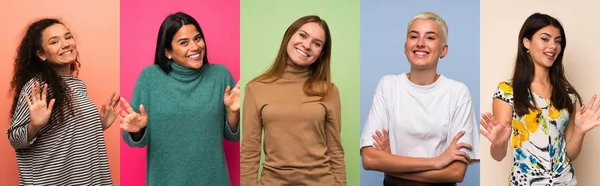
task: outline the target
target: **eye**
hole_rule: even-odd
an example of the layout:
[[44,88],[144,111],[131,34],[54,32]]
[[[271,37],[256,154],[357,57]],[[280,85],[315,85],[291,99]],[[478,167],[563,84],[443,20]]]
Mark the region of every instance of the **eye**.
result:
[[305,39],[307,37],[306,34],[303,33],[299,33],[300,37],[303,39]]
[[548,42],[549,39],[547,38],[542,37],[541,40],[545,41],[543,42]]
[[197,42],[202,40],[202,37],[198,36],[199,37],[193,38],[195,39],[193,40]]
[[432,36],[429,36],[425,39],[431,40],[435,40],[436,38]]
[[561,44],[562,40],[560,39],[556,39],[555,41],[556,43]]
[[53,45],[58,43],[58,41],[54,40],[49,42],[51,43],[49,44]]
[[72,38],[74,37],[70,35],[66,37],[66,40],[74,39]]
[[188,41],[180,41],[179,44],[183,46],[187,46],[188,45]]
[[409,38],[410,39],[416,39],[418,37],[414,35],[410,35]]
[[314,42],[314,44],[316,47],[320,47],[323,45],[319,42]]

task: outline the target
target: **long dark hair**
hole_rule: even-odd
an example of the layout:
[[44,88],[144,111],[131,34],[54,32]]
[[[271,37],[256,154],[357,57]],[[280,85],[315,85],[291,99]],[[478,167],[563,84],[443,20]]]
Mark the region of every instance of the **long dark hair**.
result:
[[[251,81],[255,81],[268,83],[273,82],[282,77],[289,58],[287,51],[287,45],[292,36],[305,24],[313,22],[319,24],[325,32],[325,40],[323,48],[319,57],[314,63],[309,66],[309,77],[304,84],[303,90],[307,96],[325,96],[329,91],[329,89],[332,85],[331,81],[330,64],[332,40],[330,32],[326,21],[315,15],[308,15],[310,16],[305,16],[298,19],[288,27],[284,35],[277,55],[272,66],[265,72]],[[318,89],[314,90],[313,86],[318,86]]]
[[174,14],[170,14],[162,23],[159,30],[155,54],[154,64],[158,65],[164,72],[168,74],[171,70],[171,65],[172,61],[167,58],[165,54],[166,53],[165,49],[168,50],[172,50],[172,43],[173,38],[179,29],[185,25],[192,24],[199,31],[200,37],[204,40],[205,44],[204,50],[203,65],[208,63],[206,41],[201,28],[197,21],[192,17],[187,14],[180,12]]
[[[13,77],[12,78],[10,92],[14,94],[14,98],[10,115],[12,118],[22,90],[28,81],[35,78],[38,81],[44,81],[48,86],[48,92],[49,96],[48,103],[51,99],[55,99],[55,104],[52,113],[58,113],[59,120],[63,120],[64,114],[62,107],[66,105],[68,108],[67,110],[69,114],[73,114],[70,92],[66,84],[49,63],[40,59],[37,54],[39,51],[43,53],[42,40],[42,32],[47,28],[56,24],[64,24],[56,19],[46,18],[37,21],[28,26],[27,30],[17,50],[17,55],[15,60]],[[71,74],[76,76],[79,65],[77,60],[71,64]]]
[[562,61],[567,42],[565,32],[559,21],[549,15],[538,13],[534,13],[526,19],[520,31],[518,41],[518,49],[514,73],[512,78],[514,95],[514,108],[516,113],[520,116],[529,113],[529,109],[537,108],[529,101],[529,97],[533,97],[529,89],[533,80],[534,74],[534,64],[523,43],[524,38],[531,40],[534,34],[541,29],[547,26],[552,26],[558,28],[562,37],[561,42],[561,51],[552,65],[549,69],[549,77],[552,88],[551,100],[555,108],[560,109],[566,108],[571,114],[574,110],[574,106],[568,93],[574,93],[578,100],[582,100],[580,96],[573,86],[567,80],[564,73],[563,61]]

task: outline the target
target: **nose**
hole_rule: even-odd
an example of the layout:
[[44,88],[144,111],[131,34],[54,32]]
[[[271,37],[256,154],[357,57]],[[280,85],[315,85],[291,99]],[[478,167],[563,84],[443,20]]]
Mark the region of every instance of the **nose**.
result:
[[311,43],[310,43],[311,41],[307,39],[303,41],[302,44],[303,48],[308,51],[312,50],[311,49]]
[[423,48],[425,45],[425,39],[423,38],[419,38],[417,42],[418,43],[416,43],[418,48]]
[[193,44],[190,45],[190,49],[193,51],[198,51],[200,49],[200,45],[199,47],[198,43],[194,42],[190,42]]
[[549,46],[550,49],[556,49],[557,45],[557,43],[555,42],[548,42],[550,43]]
[[71,44],[66,40],[64,38],[61,42],[61,47],[62,49],[66,49],[66,48],[70,47]]

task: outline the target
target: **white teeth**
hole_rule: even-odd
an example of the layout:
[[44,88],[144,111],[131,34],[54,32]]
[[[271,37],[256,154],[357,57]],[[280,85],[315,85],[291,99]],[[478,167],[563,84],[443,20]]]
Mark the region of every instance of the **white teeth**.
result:
[[427,55],[427,52],[419,51],[415,51],[414,54],[422,56]]
[[59,55],[63,56],[61,55],[67,55],[72,54],[72,50],[65,52]]
[[554,57],[556,55],[553,53],[543,53],[546,55],[550,57]]
[[307,56],[309,55],[304,52],[298,49],[296,49],[297,52],[302,55],[306,57],[309,57]]
[[199,53],[197,54],[195,54],[187,57],[191,58],[197,58],[201,55]]

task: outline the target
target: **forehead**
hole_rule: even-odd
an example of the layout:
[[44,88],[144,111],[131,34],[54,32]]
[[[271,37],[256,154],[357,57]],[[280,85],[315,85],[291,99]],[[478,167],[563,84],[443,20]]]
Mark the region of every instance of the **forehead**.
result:
[[42,34],[42,38],[45,40],[46,40],[52,37],[59,36],[63,36],[70,31],[69,30],[66,26],[65,26],[62,24],[54,24],[50,26],[43,30]]
[[554,37],[562,36],[561,35],[560,30],[557,28],[553,26],[549,25],[550,26],[546,26],[537,31],[535,35],[548,34]]
[[417,19],[412,22],[409,27],[408,30],[409,33],[413,31],[415,31],[421,33],[433,32],[437,34],[439,34],[442,32],[441,29],[440,25],[436,22],[432,20],[425,20]]
[[174,36],[174,40],[182,38],[191,37],[193,37],[199,34],[199,32],[193,24],[187,24],[183,26],[179,28],[179,29]]
[[321,40],[322,41],[326,40],[325,39],[325,32],[324,30],[318,23],[314,22],[310,22],[301,26],[299,30],[305,31],[307,33],[311,36]]

